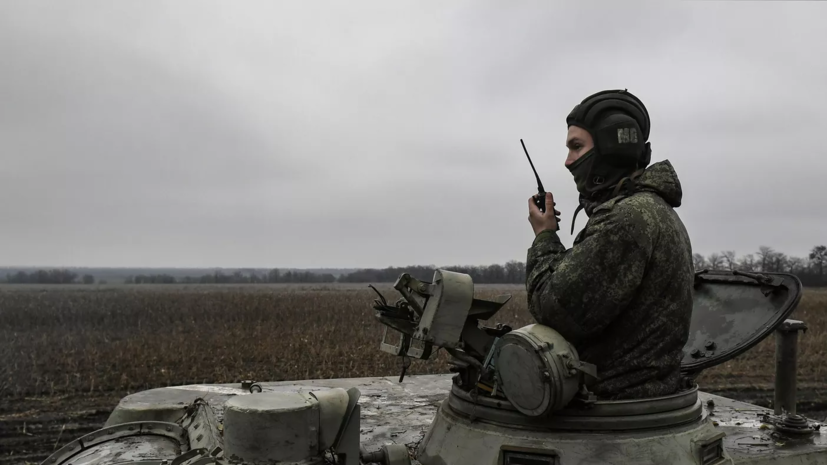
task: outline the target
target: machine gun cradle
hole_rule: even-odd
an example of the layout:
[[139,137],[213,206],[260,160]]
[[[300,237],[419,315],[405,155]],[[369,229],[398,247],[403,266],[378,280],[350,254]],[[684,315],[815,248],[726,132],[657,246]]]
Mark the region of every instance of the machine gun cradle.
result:
[[[379,349],[390,354],[425,360],[430,358],[434,347],[444,348],[453,354],[464,352],[481,361],[488,353],[495,338],[502,334],[492,334],[492,328],[479,328],[479,321],[489,319],[511,299],[511,295],[501,295],[492,300],[474,299],[474,283],[469,275],[438,269],[434,274],[433,282],[420,281],[406,273],[401,275],[393,286],[403,297],[391,307],[380,293],[373,306],[377,311],[376,318],[386,327]],[[397,343],[388,342],[390,331],[399,333],[399,339]]]

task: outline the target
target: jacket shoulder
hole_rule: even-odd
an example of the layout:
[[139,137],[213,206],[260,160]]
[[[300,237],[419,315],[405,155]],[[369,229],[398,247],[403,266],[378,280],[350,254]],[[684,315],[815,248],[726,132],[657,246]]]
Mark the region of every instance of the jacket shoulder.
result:
[[631,237],[640,245],[647,249],[652,245],[652,241],[658,234],[658,212],[657,199],[652,198],[651,194],[641,192],[626,196],[613,198],[594,209],[590,221],[601,225],[601,229],[607,227],[626,237]]
[[646,215],[646,213],[657,207],[658,200],[655,194],[644,192],[637,192],[631,195],[621,196],[613,198],[596,207],[593,211],[593,216],[600,214],[627,220],[628,221],[636,221],[643,220]]

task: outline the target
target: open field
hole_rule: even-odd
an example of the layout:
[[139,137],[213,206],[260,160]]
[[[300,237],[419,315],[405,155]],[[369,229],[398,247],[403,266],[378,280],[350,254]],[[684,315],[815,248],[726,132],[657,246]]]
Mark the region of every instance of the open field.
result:
[[[120,396],[143,389],[176,384],[342,377],[399,375],[399,360],[378,350],[382,326],[374,321],[370,304],[375,294],[365,285],[215,285],[99,286],[0,286],[0,452],[0,463],[38,462],[65,442],[100,427]],[[827,391],[827,290],[807,290],[793,317],[807,322],[810,330],[799,340],[799,398],[804,409],[823,412]],[[774,341],[772,336],[752,350],[730,362],[709,370],[698,380],[703,388],[762,403],[770,399],[774,368]],[[521,286],[492,285],[476,287],[482,297],[511,292],[515,297],[493,320],[518,326],[532,322],[525,305],[525,291]],[[414,361],[408,374],[447,372],[447,358],[442,353],[434,362]],[[379,287],[389,299],[397,299],[387,284]]]

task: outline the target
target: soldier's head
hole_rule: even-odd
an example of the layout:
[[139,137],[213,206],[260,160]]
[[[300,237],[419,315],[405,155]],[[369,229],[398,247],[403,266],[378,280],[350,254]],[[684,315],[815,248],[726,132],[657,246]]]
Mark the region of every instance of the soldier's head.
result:
[[566,143],[569,150],[565,165],[572,172],[579,191],[587,197],[613,187],[623,178],[648,165],[651,157],[651,148],[648,142],[650,123],[648,112],[641,101],[626,90],[608,90],[593,94],[574,107],[566,119],[568,127]]

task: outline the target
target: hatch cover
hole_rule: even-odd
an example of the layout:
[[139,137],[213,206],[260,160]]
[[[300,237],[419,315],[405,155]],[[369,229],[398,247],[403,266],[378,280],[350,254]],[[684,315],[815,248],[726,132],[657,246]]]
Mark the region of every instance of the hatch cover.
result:
[[682,373],[691,375],[734,358],[757,344],[772,333],[793,311],[800,301],[802,288],[801,282],[796,276],[785,273],[751,273],[735,271],[716,271],[702,270],[695,275],[693,311],[687,343],[684,347],[681,368]]

